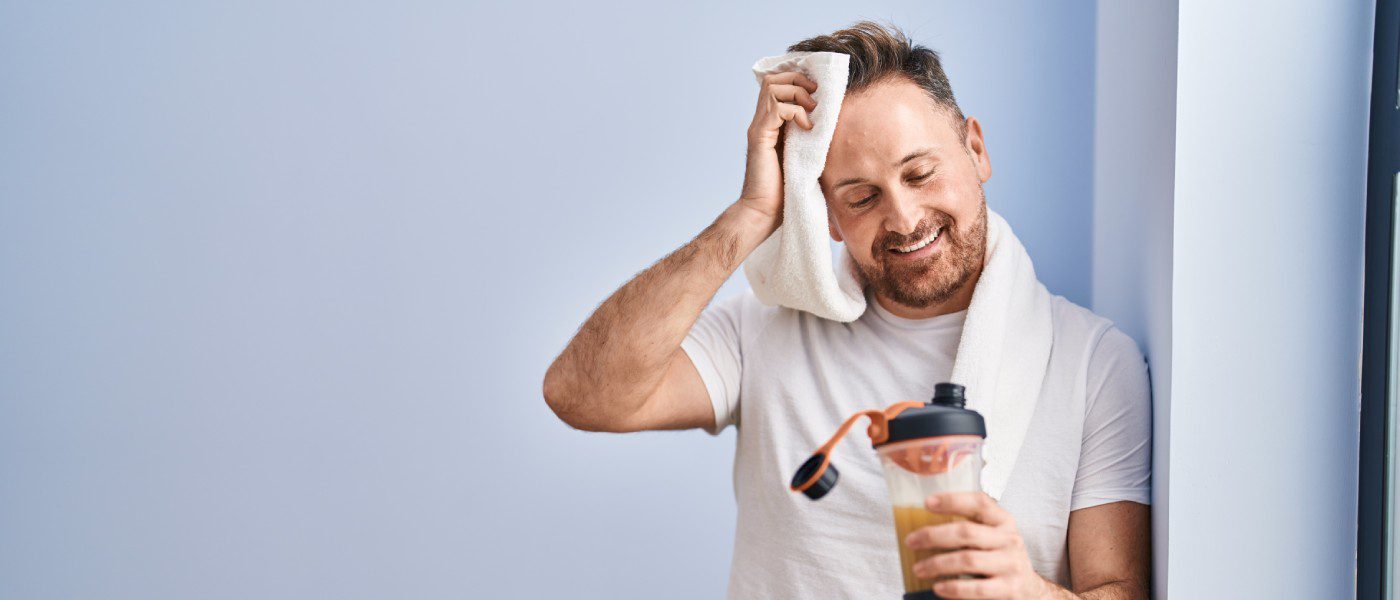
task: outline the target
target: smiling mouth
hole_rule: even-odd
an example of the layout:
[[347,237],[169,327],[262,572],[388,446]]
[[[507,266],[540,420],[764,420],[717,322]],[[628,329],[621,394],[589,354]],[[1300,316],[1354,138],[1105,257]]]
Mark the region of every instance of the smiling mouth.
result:
[[928,246],[932,245],[940,236],[942,227],[934,229],[929,235],[922,239],[906,246],[891,247],[887,250],[896,254],[903,255],[911,254],[923,249]]

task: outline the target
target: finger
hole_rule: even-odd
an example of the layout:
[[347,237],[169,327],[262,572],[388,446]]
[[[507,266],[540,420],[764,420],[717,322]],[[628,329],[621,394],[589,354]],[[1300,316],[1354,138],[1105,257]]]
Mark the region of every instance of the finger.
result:
[[969,521],[956,522],[919,528],[907,536],[905,542],[911,549],[927,549],[940,550],[968,548],[986,550],[995,550],[1011,545],[1011,533],[1001,529]]
[[926,498],[925,508],[932,512],[965,516],[977,522],[992,526],[1011,525],[1014,521],[1009,512],[1002,508],[987,493],[980,492],[949,492],[933,494]]
[[779,103],[777,108],[779,116],[785,121],[793,121],[797,123],[802,127],[809,130],[814,127],[805,109],[796,105],[784,103]]
[[758,114],[749,129],[748,136],[751,150],[755,145],[765,148],[773,147],[780,144],[784,123],[795,118],[789,111],[802,111],[801,107],[791,104],[780,102],[770,97],[760,97],[761,103]]
[[783,84],[792,84],[800,86],[804,88],[809,92],[815,92],[817,88],[817,84],[801,73],[796,71],[779,73],[766,75],[764,80],[766,85]]
[[979,600],[1009,597],[1011,590],[1008,579],[1000,577],[984,579],[962,579],[941,581],[933,584],[932,589],[940,598],[963,600]]
[[776,99],[787,102],[795,103],[804,107],[809,111],[815,110],[817,104],[808,91],[796,85],[777,85],[770,87],[770,91]]
[[963,550],[939,553],[914,564],[913,568],[914,574],[923,579],[931,579],[942,576],[970,574],[994,576],[1009,573],[1014,565],[1010,556],[1005,551]]

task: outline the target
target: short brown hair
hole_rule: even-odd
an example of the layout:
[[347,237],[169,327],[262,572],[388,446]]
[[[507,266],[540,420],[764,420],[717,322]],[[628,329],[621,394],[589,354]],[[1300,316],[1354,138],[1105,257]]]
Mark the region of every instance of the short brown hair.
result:
[[882,25],[872,21],[862,21],[827,35],[816,36],[791,45],[787,51],[830,52],[844,53],[850,56],[847,94],[857,93],[875,83],[891,77],[903,77],[917,85],[952,117],[956,118],[955,129],[965,142],[966,120],[957,103],[937,52],[924,46],[913,44],[903,31],[892,25]]

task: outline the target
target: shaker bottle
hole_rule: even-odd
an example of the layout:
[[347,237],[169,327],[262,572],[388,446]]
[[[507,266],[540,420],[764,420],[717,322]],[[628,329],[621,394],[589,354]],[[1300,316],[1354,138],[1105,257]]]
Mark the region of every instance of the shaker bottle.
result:
[[871,421],[867,431],[882,464],[892,505],[905,592],[903,600],[935,600],[939,598],[931,589],[935,582],[949,577],[925,580],[914,575],[912,565],[935,554],[952,550],[912,550],[904,544],[905,537],[918,528],[966,519],[958,515],[934,513],[924,509],[925,498],[934,493],[981,491],[980,475],[983,464],[981,452],[986,433],[984,418],[974,410],[965,409],[964,386],[940,382],[930,403],[911,401],[897,403],[883,410],[863,410],[849,417],[831,438],[798,468],[789,488],[816,500],[824,497],[836,484],[839,474],[830,461],[831,451],[861,416]]

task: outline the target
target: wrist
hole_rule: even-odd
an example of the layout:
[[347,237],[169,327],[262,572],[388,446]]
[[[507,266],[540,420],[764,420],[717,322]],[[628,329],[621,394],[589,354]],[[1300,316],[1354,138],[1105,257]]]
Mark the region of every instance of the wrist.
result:
[[741,241],[743,255],[747,255],[761,243],[776,231],[781,223],[781,214],[776,217],[753,206],[743,199],[740,199],[726,209],[720,219],[726,221]]
[[773,233],[774,233],[781,223],[781,214],[773,214],[756,207],[748,201],[741,198],[728,207],[725,212],[727,216],[733,219],[748,237],[756,237],[759,244]]

